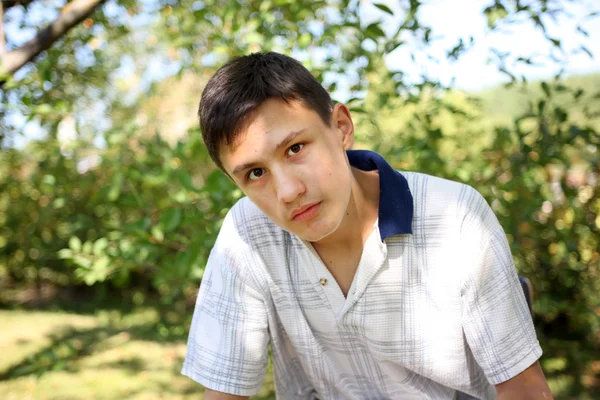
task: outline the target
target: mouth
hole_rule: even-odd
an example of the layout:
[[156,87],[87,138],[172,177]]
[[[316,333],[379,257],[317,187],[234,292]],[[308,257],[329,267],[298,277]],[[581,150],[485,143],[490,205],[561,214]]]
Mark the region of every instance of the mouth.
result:
[[318,203],[313,203],[305,205],[301,207],[294,209],[291,214],[291,219],[295,221],[305,221],[311,219],[316,216],[319,210],[321,202],[316,202]]

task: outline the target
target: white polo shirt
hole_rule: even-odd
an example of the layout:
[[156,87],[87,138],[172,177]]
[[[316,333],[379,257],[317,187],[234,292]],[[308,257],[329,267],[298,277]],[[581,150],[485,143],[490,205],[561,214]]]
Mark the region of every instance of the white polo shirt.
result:
[[276,226],[247,198],[241,199],[227,215],[209,259],[197,300],[182,373],[210,389],[237,395],[254,396],[259,390],[266,370],[269,342],[272,348],[277,397],[283,399],[460,399],[468,398],[491,399],[497,397],[493,386],[514,377],[535,362],[542,354],[515,269],[505,235],[492,211],[480,194],[469,186],[418,173],[396,172],[376,153],[365,151],[348,151],[351,165],[364,170],[379,169],[381,195],[378,224],[367,241],[347,299],[310,244]]

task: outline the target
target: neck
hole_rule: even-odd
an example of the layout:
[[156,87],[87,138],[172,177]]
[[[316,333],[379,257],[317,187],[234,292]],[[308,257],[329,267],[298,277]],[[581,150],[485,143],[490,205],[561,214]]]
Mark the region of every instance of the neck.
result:
[[345,217],[336,231],[318,242],[313,243],[313,246],[324,247],[351,248],[358,246],[362,247],[373,230],[373,226],[378,216],[379,196],[379,176],[377,171],[363,171],[352,167],[353,179],[351,197],[347,208]]

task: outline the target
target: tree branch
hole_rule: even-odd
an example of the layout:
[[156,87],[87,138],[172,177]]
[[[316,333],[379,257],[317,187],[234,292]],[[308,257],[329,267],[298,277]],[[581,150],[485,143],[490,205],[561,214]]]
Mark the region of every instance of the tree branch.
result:
[[0,1],[0,64],[2,63],[2,59],[4,55],[5,51],[5,45],[4,24],[4,5],[1,0]]
[[28,62],[32,60],[41,52],[49,48],[52,44],[91,14],[97,6],[105,2],[107,0],[74,0],[66,5],[61,11],[60,15],[57,19],[41,30],[38,33],[35,37],[20,47],[4,55],[0,69],[0,86],[2,82],[2,75],[11,75]]

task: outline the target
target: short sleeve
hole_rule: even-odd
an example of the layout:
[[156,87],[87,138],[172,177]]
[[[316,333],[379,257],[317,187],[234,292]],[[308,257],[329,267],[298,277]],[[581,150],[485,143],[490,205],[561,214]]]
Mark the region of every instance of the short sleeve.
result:
[[519,374],[531,365],[541,356],[542,352],[516,271],[505,234],[492,210],[480,194],[473,190],[469,206],[469,211],[463,221],[461,229],[461,240],[466,260],[465,271],[461,292],[463,330],[469,347],[475,359],[484,372],[491,384],[499,384]]
[[213,390],[241,396],[250,396],[257,393],[264,378],[268,360],[267,348],[269,339],[267,314],[263,298],[259,292],[244,281],[238,271],[244,271],[244,257],[242,252],[220,245],[225,239],[229,242],[233,239],[222,230],[216,244],[211,253],[197,299],[189,336],[186,356],[182,370],[182,374]]

